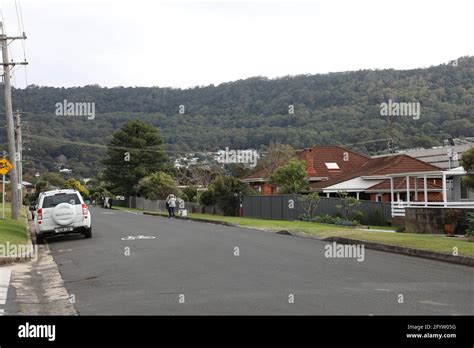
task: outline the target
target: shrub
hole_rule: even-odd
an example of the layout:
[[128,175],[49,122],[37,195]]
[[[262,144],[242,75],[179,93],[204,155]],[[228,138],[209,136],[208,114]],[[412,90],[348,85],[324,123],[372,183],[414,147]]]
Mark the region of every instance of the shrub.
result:
[[209,206],[217,204],[216,203],[216,199],[213,193],[213,191],[209,190],[208,190],[201,192],[198,196],[198,202],[203,205]]
[[298,199],[300,203],[301,207],[304,212],[301,216],[303,220],[307,221],[310,220],[314,219],[317,207],[319,203],[320,199],[319,195],[316,193],[310,193],[310,194],[299,197]]
[[357,224],[361,224],[363,220],[364,216],[363,212],[361,211],[356,211],[354,214],[354,219],[352,220],[357,222]]
[[183,194],[183,199],[188,202],[197,202],[198,191],[196,186],[188,186],[182,190]]
[[466,232],[466,235],[469,236],[474,236],[474,212],[471,212],[467,214],[468,228]]
[[231,216],[236,215],[237,209],[239,208],[240,202],[242,195],[247,194],[251,194],[252,192],[248,185],[237,179],[233,177],[225,176],[219,176],[212,181],[210,185],[210,189],[215,197],[216,205],[223,211],[224,215],[229,215]]
[[348,192],[342,191],[341,191],[337,193],[341,199],[341,204],[336,205],[336,208],[340,210],[340,216],[345,220],[351,220],[353,217],[354,213],[354,209],[359,205],[360,205],[360,201],[355,197],[349,196]]

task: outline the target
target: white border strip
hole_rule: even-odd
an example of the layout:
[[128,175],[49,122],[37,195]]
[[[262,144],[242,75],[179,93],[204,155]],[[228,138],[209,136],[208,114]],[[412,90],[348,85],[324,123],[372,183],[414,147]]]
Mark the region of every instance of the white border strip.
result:
[[[10,282],[11,276],[11,272],[13,272],[9,269],[1,269],[0,267],[0,305],[5,305],[6,303],[8,290]],[[5,314],[5,310],[1,308],[0,309],[0,316],[6,315]]]

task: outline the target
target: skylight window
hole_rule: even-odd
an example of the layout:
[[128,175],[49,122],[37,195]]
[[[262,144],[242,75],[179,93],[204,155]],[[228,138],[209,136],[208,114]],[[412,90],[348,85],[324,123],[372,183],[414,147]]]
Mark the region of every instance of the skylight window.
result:
[[325,164],[328,170],[339,170],[340,168],[337,163],[333,162],[326,162]]

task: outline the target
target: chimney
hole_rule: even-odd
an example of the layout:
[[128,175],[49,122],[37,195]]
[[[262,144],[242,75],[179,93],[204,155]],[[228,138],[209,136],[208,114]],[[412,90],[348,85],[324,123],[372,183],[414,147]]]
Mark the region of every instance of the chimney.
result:
[[306,167],[306,171],[309,177],[316,176],[316,171],[314,168],[314,157],[313,149],[311,148],[306,148],[305,151],[305,157]]

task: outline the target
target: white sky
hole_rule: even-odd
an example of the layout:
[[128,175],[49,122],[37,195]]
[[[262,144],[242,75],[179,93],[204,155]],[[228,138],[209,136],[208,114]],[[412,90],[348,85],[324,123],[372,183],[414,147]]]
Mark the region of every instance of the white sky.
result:
[[[25,30],[27,35],[28,83],[49,86],[80,86],[97,83],[102,86],[156,86],[187,87],[220,83],[255,76],[277,77],[286,75],[323,73],[352,70],[384,68],[407,69],[441,64],[465,55],[474,55],[474,0],[372,0],[274,1],[257,0],[247,1],[230,1],[90,0],[17,0],[21,5]],[[3,0],[1,5],[8,35],[19,34],[14,0]],[[25,76],[22,67],[16,67],[14,83],[16,87],[25,88]],[[20,43],[13,43],[11,49],[14,60],[24,60]]]

